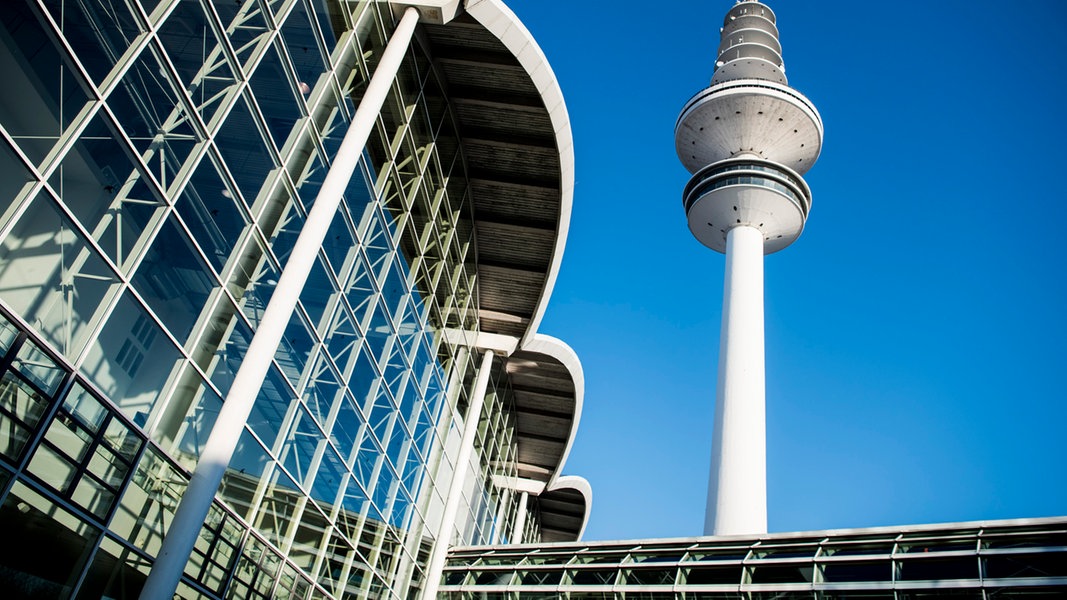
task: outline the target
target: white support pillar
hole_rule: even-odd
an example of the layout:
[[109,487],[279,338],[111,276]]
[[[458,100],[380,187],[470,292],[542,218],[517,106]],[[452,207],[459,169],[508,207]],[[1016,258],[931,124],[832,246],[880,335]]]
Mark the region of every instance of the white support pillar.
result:
[[475,383],[474,389],[465,418],[463,434],[454,472],[449,488],[439,530],[435,539],[426,572],[425,581],[421,597],[425,600],[431,600],[436,598],[459,507],[468,470],[468,466],[473,450],[485,396],[491,374],[494,355],[493,350],[486,350],[483,355]]
[[764,255],[763,234],[754,227],[741,225],[729,230],[727,235],[724,295],[716,405],[705,527],[706,535],[758,534],[767,532],[766,464],[763,259]]
[[357,168],[362,152],[408,49],[420,16],[417,9],[408,7],[400,20],[371,79],[285,267],[223,405],[187,489],[182,497],[158,555],[140,595],[141,600],[168,600],[173,597],[181,576],[237,444],[275,353],[345,190]]
[[519,499],[514,526],[511,538],[509,542],[513,544],[521,544],[523,541],[523,537],[528,509],[528,501],[529,493],[523,490]]
[[492,537],[491,538],[491,545],[495,545],[499,543],[502,536],[504,523],[507,515],[507,509],[510,503],[512,493],[510,488],[504,488],[501,493],[498,509],[495,518]]

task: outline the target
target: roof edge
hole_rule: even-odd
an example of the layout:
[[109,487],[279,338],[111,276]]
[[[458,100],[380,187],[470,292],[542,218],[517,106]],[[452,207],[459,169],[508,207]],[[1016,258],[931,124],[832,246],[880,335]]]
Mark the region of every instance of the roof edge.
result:
[[581,542],[587,527],[591,511],[593,496],[591,485],[584,477],[573,475],[569,475],[558,478],[550,485],[545,488],[545,492],[567,489],[571,489],[580,493],[584,499],[585,504],[581,527],[578,532],[576,538],[576,542]]
[[551,357],[560,362],[567,370],[571,377],[574,387],[574,413],[564,449],[557,465],[548,480],[547,487],[551,488],[560,476],[573,445],[581,417],[584,399],[584,373],[580,360],[572,348],[564,342],[554,337],[542,334],[534,334],[529,340],[519,345],[521,350]]
[[572,209],[574,185],[574,161],[573,140],[569,117],[559,83],[545,55],[531,34],[514,13],[500,0],[465,0],[465,11],[500,40],[515,57],[534,83],[548,112],[553,128],[560,160],[560,209],[557,222],[556,238],[549,269],[534,312],[530,319],[520,345],[524,345],[535,337],[555,284],[567,239]]

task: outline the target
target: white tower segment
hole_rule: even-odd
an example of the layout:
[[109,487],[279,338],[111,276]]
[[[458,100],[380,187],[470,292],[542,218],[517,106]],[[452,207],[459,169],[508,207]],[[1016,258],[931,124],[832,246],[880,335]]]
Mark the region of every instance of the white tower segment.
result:
[[786,247],[801,235],[811,204],[811,191],[801,176],[815,163],[823,142],[823,123],[812,102],[787,84],[774,12],[758,0],[739,0],[726,16],[711,86],[694,96],[684,107],[676,125],[676,148],[679,158],[693,176],[682,194],[690,231],[704,245],[727,255],[714,432],[705,531],[709,535],[758,534],[767,531],[763,287],[763,256]]

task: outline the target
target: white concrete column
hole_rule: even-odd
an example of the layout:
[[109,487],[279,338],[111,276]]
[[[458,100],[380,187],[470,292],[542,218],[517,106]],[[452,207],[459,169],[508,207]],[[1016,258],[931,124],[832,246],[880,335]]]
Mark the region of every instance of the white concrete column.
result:
[[705,528],[706,535],[758,534],[767,532],[765,401],[764,308],[763,276],[764,238],[757,228],[741,225],[728,231],[727,238],[724,294],[715,418]]
[[451,542],[452,534],[468,471],[468,464],[472,455],[485,396],[491,374],[494,355],[493,350],[485,350],[477,375],[474,389],[465,418],[463,434],[452,480],[450,484],[440,525],[428,563],[421,599],[428,600],[436,598],[448,550]]
[[503,532],[503,527],[507,514],[507,509],[510,503],[512,493],[510,488],[504,488],[501,493],[498,509],[495,518],[491,541],[491,545],[495,545],[499,543]]
[[356,169],[366,143],[408,49],[419,18],[418,9],[408,7],[396,28],[371,79],[285,267],[223,405],[187,489],[183,495],[155,562],[140,595],[141,600],[165,600],[173,597],[181,576],[263,382],[342,196]]
[[516,514],[516,518],[513,529],[511,539],[508,541],[512,544],[521,544],[523,540],[523,536],[528,509],[528,492],[523,491],[520,496]]

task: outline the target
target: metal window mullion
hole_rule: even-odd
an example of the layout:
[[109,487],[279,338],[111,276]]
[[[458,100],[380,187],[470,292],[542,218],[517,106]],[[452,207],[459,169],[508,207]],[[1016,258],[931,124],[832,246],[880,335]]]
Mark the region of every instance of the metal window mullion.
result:
[[[39,193],[43,185],[44,178],[41,173],[0,122],[0,136],[7,145],[30,173],[34,179],[25,183],[22,190],[22,199],[10,206],[6,212],[7,219],[6,223],[0,223],[0,240],[4,240]],[[1,219],[6,215],[0,215]]]
[[51,13],[44,4],[44,0],[36,0],[36,11],[38,19],[46,24],[44,28],[51,42],[56,46],[67,65],[71,69],[81,78],[81,84],[88,86],[90,99],[98,100],[102,98],[99,90],[78,58],[78,54],[67,41],[62,29],[54,19]]

